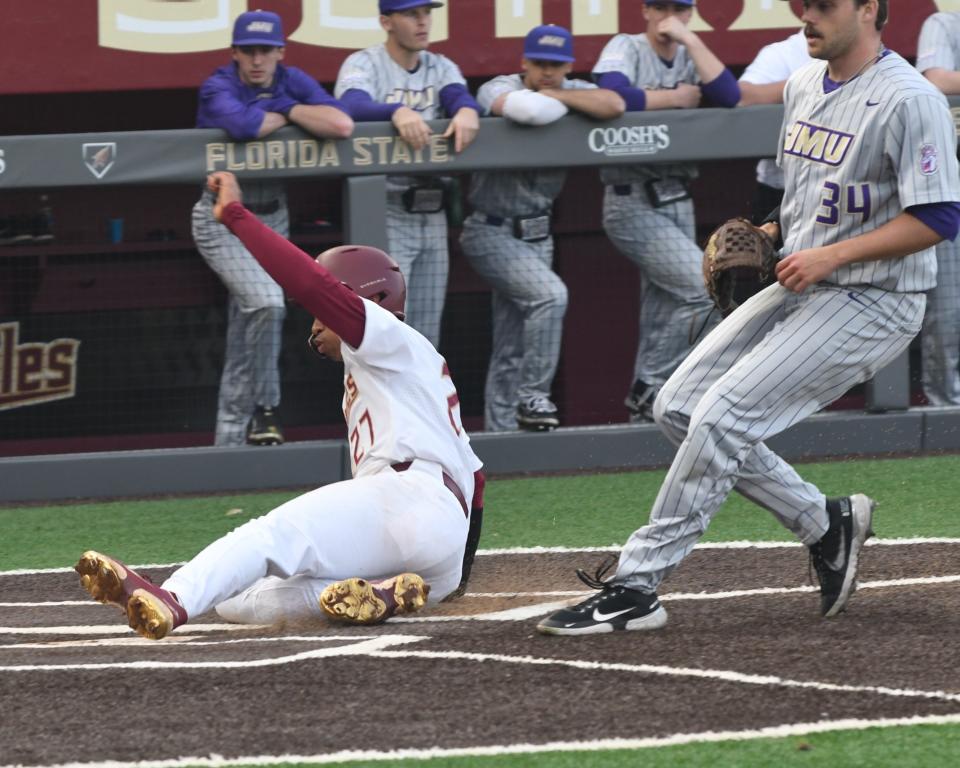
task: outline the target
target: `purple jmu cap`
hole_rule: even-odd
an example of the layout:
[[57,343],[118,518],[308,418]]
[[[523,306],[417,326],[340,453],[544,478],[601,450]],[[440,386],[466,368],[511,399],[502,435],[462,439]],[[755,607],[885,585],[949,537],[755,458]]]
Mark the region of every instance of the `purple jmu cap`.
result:
[[240,14],[235,21],[232,42],[232,46],[248,46],[259,45],[279,47],[285,47],[285,41],[280,17],[275,13],[268,11],[256,10]]

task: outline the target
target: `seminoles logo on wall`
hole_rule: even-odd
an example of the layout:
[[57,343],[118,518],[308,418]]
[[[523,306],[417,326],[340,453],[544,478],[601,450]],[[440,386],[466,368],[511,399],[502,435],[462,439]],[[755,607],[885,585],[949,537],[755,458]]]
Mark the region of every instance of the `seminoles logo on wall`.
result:
[[60,338],[49,342],[19,343],[19,322],[0,324],[0,411],[75,397],[78,354],[80,339]]
[[85,165],[96,178],[103,178],[113,165],[115,161],[117,150],[115,142],[103,142],[101,143],[84,143],[82,147],[82,156]]

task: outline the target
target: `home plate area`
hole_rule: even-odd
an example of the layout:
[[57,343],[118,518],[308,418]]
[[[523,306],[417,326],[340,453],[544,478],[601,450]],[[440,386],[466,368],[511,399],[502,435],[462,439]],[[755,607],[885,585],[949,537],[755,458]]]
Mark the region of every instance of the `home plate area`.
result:
[[[201,617],[159,642],[144,641],[127,629],[118,609],[90,602],[72,571],[0,574],[0,700],[6,702],[0,722],[0,766],[176,760],[214,755],[221,761],[252,756],[329,756],[360,752],[376,756],[401,750],[507,751],[557,745],[635,744],[687,734],[737,733],[802,724],[911,718],[960,719],[960,676],[954,639],[960,636],[960,542],[953,540],[873,541],[863,555],[858,589],[846,613],[828,621],[820,618],[803,547],[784,544],[702,544],[664,584],[660,594],[670,617],[664,630],[575,637],[543,636],[534,629],[539,617],[590,592],[574,575],[577,567],[593,572],[606,551],[519,550],[481,553],[467,596],[376,627],[354,627],[317,621],[266,627],[226,625],[213,613]],[[157,582],[171,567],[144,569]]]

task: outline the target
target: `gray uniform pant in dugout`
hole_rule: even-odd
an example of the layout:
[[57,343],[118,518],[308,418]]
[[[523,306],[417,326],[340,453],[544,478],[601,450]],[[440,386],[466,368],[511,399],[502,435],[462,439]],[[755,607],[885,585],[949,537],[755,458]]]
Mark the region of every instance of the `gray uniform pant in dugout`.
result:
[[[193,208],[192,231],[198,251],[224,284],[228,292],[226,347],[218,399],[215,445],[244,445],[247,425],[256,406],[275,407],[280,403],[280,381],[278,365],[285,308],[283,291],[227,228],[215,221],[212,214],[213,198],[211,193],[205,192]],[[244,187],[244,204],[252,210],[269,227],[284,237],[289,236],[289,218],[284,189],[273,184],[249,184]]]
[[442,316],[445,301],[449,267],[446,214],[442,210],[435,213],[410,213],[404,209],[398,192],[388,189],[387,204],[387,233],[389,253],[398,264],[405,279],[407,290],[405,308],[407,324],[416,329],[435,346],[439,348]]
[[471,265],[492,288],[492,350],[485,388],[485,427],[489,432],[517,429],[516,413],[519,401],[536,396],[549,397],[561,350],[562,325],[568,298],[567,287],[552,269],[553,241],[551,237],[538,242],[526,242],[513,236],[513,222],[509,220],[497,225],[488,224],[484,215],[475,213],[465,221],[460,243]]
[[642,184],[631,184],[629,194],[617,194],[613,185],[605,188],[603,218],[604,230],[617,249],[637,265],[641,272],[640,325],[634,378],[655,386],[662,385],[685,357],[690,348],[720,320],[706,292],[702,274],[702,252],[696,243],[693,204],[689,199],[656,208],[652,206]]
[[924,293],[895,293],[868,286],[818,285],[798,295],[774,283],[745,302],[698,345],[661,389],[653,411],[658,425],[678,449],[650,513],[650,522],[633,533],[621,553],[616,580],[641,591],[653,591],[693,548],[731,489],[768,510],[806,545],[817,542],[828,528],[823,494],[768,448],[764,442],[834,401],[853,386],[867,380],[906,349],[922,324],[926,300]]

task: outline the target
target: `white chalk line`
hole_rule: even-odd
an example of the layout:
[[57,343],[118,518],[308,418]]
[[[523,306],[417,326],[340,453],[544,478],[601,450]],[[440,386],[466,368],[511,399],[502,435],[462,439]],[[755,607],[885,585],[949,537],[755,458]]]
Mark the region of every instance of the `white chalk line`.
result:
[[[460,600],[477,599],[520,599],[546,597],[565,598],[560,601],[553,601],[479,614],[435,615],[423,615],[396,617],[391,621],[398,623],[438,623],[460,621],[517,621],[541,615],[564,606],[573,598],[581,598],[591,594],[591,590],[572,590],[568,591],[521,591],[478,593],[466,593]],[[818,589],[811,585],[795,587],[769,587],[718,592],[678,593],[665,593],[659,597],[663,602],[716,600],[743,597],[771,596],[814,592]],[[923,586],[955,583],[960,582],[960,574],[943,576],[906,578],[860,582],[857,588],[863,590],[911,586]],[[21,628],[0,626],[0,634],[35,634],[80,633],[81,629],[72,631],[70,627],[35,627]],[[68,604],[83,607],[101,607],[100,603],[89,600],[23,603],[0,603],[0,607],[43,608]],[[190,629],[201,626],[206,626],[210,629],[196,631],[214,631],[218,628],[234,630],[260,628],[252,625],[210,625],[189,625]],[[104,634],[105,630],[94,627],[92,634]],[[116,633],[124,629],[111,628],[110,633]]]
[[277,657],[248,660],[181,661],[138,660],[126,662],[97,662],[85,663],[0,665],[0,672],[34,672],[112,670],[162,670],[207,669],[231,670],[282,666],[329,657],[356,656],[391,659],[417,659],[493,662],[544,667],[560,667],[583,670],[698,679],[756,686],[809,689],[832,692],[873,694],[894,697],[960,702],[960,694],[881,686],[839,684],[814,681],[794,680],[773,675],[758,675],[726,670],[596,661],[456,651],[388,650],[393,647],[429,640],[429,636],[411,635],[384,635],[376,637],[362,638],[350,643],[330,648],[320,648]]
[[670,677],[695,678],[761,686],[811,689],[823,691],[851,693],[868,693],[896,697],[931,699],[952,702],[960,702],[960,694],[943,691],[928,691],[880,686],[850,685],[796,680],[770,675],[756,675],[726,670],[717,670],[615,662],[602,662],[577,659],[564,659],[452,651],[429,651],[407,650],[399,651],[379,650],[369,653],[375,657],[401,659],[414,658],[452,660],[487,661],[538,666],[558,666],[589,671],[611,671]]
[[510,744],[452,748],[407,749],[386,751],[350,750],[314,755],[265,755],[228,758],[217,755],[186,757],[164,760],[76,762],[33,766],[4,764],[0,768],[190,768],[228,768],[244,766],[326,764],[372,761],[422,760],[442,758],[503,756],[507,755],[649,749],[662,747],[725,742],[734,742],[795,737],[830,732],[927,725],[951,725],[960,723],[959,714],[870,719],[847,719],[825,722],[800,723],[739,731],[712,731],[636,739],[601,739],[586,741],[549,742],[541,744]]
[[[424,636],[410,635],[383,635],[332,648],[320,648],[288,655],[249,660],[229,661],[173,661],[139,660],[124,662],[94,662],[74,664],[44,664],[0,665],[0,672],[34,672],[112,670],[159,670],[208,669],[232,670],[282,666],[310,660],[337,656],[360,655],[372,656],[377,652],[388,647],[430,639]],[[162,642],[154,644],[159,646]]]
[[[520,547],[478,550],[477,556],[490,556],[546,554],[595,553],[620,552],[622,544],[613,544],[603,547]],[[794,541],[731,541],[727,542],[701,542],[696,545],[696,550],[726,550],[796,548],[804,545]],[[866,546],[901,546],[933,544],[960,545],[960,538],[940,537],[889,538],[879,539],[874,537],[866,542]],[[68,573],[74,572],[74,568],[70,566],[57,568],[0,570],[0,577]],[[183,562],[130,565],[134,569],[165,569],[183,566]]]
[[213,640],[199,640],[200,635],[195,635],[175,633],[167,636],[163,642],[148,640],[137,635],[119,638],[98,638],[86,640],[72,640],[31,643],[20,643],[0,645],[0,650],[42,649],[42,650],[104,647],[113,648],[127,646],[139,648],[166,649],[181,650],[185,643],[191,648],[202,646],[224,646],[240,644],[261,644],[282,642],[301,643],[335,642],[365,640],[374,637],[333,635],[256,637]]

